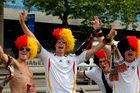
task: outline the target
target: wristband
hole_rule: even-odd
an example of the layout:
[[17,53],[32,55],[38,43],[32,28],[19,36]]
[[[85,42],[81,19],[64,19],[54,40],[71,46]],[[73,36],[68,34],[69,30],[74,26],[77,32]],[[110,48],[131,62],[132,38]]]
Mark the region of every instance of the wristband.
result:
[[100,29],[99,29],[95,30],[95,31],[92,35],[96,37],[102,37],[103,35],[102,30]]
[[108,35],[103,39],[103,41],[105,44],[109,44],[109,46],[112,40]]

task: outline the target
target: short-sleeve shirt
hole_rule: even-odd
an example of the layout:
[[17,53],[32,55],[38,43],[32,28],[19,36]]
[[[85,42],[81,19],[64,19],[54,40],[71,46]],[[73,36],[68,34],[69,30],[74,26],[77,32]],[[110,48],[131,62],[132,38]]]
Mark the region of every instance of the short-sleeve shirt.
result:
[[[97,67],[93,68],[92,70],[85,71],[86,78],[87,77],[93,80],[94,80],[99,87],[102,93],[106,93],[106,91],[102,78],[102,72],[101,68],[97,68],[99,67],[95,68]],[[109,75],[108,73],[106,76],[105,74],[105,78],[108,84],[112,89],[113,86],[111,82],[110,83],[108,76],[109,78],[108,74]]]
[[139,86],[140,88],[139,84],[139,80],[137,71],[140,66],[139,63],[140,65],[140,58],[137,58],[137,59],[130,63],[123,61],[125,62],[122,62],[126,64],[128,68],[127,71],[123,72],[124,73],[119,73],[119,80],[114,82],[113,87],[113,93],[139,93],[139,89],[140,91]]
[[44,63],[45,69],[45,75],[47,87],[46,89],[46,93],[76,93],[76,81],[77,65],[81,62],[82,62],[86,61],[85,57],[86,55],[86,51],[85,51],[78,56],[74,55],[66,55],[61,57],[56,55],[53,53],[49,52],[42,47],[41,52],[39,55],[39,59],[40,57],[41,59]]

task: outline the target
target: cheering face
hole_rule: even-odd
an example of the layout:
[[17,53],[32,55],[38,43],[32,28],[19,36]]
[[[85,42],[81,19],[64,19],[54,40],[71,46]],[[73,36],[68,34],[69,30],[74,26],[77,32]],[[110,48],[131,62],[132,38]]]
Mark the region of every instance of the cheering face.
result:
[[102,69],[104,73],[108,73],[109,71],[110,65],[109,61],[105,58],[100,58],[99,61],[99,65],[101,69]]
[[133,62],[135,60],[136,56],[136,51],[133,49],[130,48],[126,50],[124,54],[125,58],[125,61],[129,62]]
[[57,40],[55,47],[56,47],[56,52],[59,53],[64,53],[65,51],[66,46],[66,42],[63,40]]
[[26,47],[23,47],[19,49],[19,58],[22,60],[28,60],[29,58],[30,52],[29,54],[30,50],[30,49]]

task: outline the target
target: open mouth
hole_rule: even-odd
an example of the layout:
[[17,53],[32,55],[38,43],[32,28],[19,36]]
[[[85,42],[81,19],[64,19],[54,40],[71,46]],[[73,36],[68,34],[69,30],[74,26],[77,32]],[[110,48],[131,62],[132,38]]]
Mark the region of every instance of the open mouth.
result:
[[133,56],[133,54],[132,53],[128,53],[128,56]]
[[63,49],[63,47],[58,47],[59,49]]
[[105,69],[105,66],[100,67],[103,69]]
[[28,55],[26,53],[22,53],[22,55]]

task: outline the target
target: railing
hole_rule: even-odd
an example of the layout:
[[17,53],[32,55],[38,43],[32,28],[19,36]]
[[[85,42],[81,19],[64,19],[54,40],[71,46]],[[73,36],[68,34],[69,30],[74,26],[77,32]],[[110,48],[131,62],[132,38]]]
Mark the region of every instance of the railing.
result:
[[[29,64],[29,66],[32,70],[34,74],[34,78],[36,87],[37,89],[37,93],[45,93],[45,85],[46,87],[45,80],[45,73],[43,63],[39,63],[42,62],[38,59],[36,59],[29,61],[28,66]],[[95,93],[100,93],[99,87],[94,83],[94,81],[86,79],[88,78],[81,79],[83,78],[78,78],[77,76],[77,90],[76,88],[77,93],[80,93],[78,92],[82,89],[81,88],[85,91],[86,91],[86,93],[90,92]],[[89,70],[96,66],[92,64],[93,65],[89,64],[90,65],[84,64],[80,64],[78,67],[78,69],[82,71],[85,70]],[[0,67],[0,82],[3,80],[7,72],[6,71],[5,69],[4,71],[4,67],[2,64]],[[10,86],[6,85],[3,91],[3,93],[10,93],[9,87]]]

